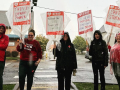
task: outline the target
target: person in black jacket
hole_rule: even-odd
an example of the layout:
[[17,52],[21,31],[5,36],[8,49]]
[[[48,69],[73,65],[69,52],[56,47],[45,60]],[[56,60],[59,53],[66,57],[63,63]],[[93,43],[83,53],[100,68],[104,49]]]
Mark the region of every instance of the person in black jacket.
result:
[[70,90],[71,80],[72,71],[75,70],[76,70],[77,66],[76,54],[75,51],[74,46],[71,42],[69,35],[67,32],[65,32],[61,40],[60,41],[60,42],[57,46],[57,48],[54,44],[53,55],[55,50],[55,53],[57,58],[56,63],[56,67],[58,78],[58,90],[64,90],[64,79],[65,81],[65,90]]
[[101,90],[105,90],[105,79],[104,75],[105,69],[108,65],[108,51],[106,43],[102,38],[102,35],[100,31],[98,30],[97,29],[94,33],[94,40],[91,42],[90,49],[87,48],[87,51],[89,51],[89,55],[93,56],[92,57],[92,65],[94,76],[94,90],[98,90],[98,69],[100,73],[101,88]]

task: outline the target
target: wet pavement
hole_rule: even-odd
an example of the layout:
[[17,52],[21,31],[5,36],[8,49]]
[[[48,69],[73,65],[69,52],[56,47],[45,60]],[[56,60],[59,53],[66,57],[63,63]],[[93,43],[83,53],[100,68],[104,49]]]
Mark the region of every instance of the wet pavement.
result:
[[[39,90],[57,90],[58,86],[57,88],[57,73],[55,69],[55,61],[46,60],[42,60],[39,65],[34,76],[34,81],[33,85],[32,90],[38,90],[39,87]],[[78,68],[77,71],[76,76],[72,76],[72,82],[92,82],[93,84],[93,77],[92,66],[91,62],[87,59],[84,58],[84,55],[77,55]],[[14,84],[18,83],[18,77],[19,79],[18,75],[19,61],[7,61],[6,64],[5,71],[4,69],[3,82],[5,84]],[[110,83],[115,84],[117,83],[115,78],[113,77],[115,76],[110,75],[110,66],[108,66],[105,70],[105,75],[106,83]]]

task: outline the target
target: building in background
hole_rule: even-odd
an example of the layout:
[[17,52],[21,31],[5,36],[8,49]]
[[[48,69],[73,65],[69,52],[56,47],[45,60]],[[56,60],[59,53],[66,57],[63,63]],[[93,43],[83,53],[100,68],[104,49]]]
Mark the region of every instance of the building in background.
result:
[[[99,30],[101,31],[103,38],[106,42],[107,43],[109,39],[109,36],[104,39],[104,38],[107,33],[105,30],[104,24]],[[111,35],[110,42],[109,43],[112,47],[114,44],[115,40],[115,36],[113,35]]]
[[8,11],[0,11],[0,23],[2,23],[6,25],[6,33],[4,34],[10,34],[11,32],[12,31],[7,18],[6,13]]
[[[18,45],[19,41],[19,36],[18,35],[8,34],[7,35],[9,38],[9,43],[8,47],[6,51],[11,51],[9,52],[16,51],[16,46]],[[27,36],[26,34],[25,38],[29,37]]]

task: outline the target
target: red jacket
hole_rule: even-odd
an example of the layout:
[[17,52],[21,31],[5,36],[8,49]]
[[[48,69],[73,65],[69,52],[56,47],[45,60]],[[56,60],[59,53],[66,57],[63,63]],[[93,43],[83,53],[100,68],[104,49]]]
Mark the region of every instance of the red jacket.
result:
[[[41,48],[39,42],[35,40],[31,41],[30,41],[27,39],[25,39],[25,44],[22,44],[22,48],[21,50],[19,45],[17,45],[17,51],[21,52],[20,53],[20,60],[29,61],[31,59],[33,61],[37,61],[37,60],[42,58],[42,53]],[[31,58],[31,56],[32,56],[32,57]]]
[[115,62],[116,63],[120,63],[120,44],[117,44],[117,43],[111,48],[110,53],[110,63]]
[[0,26],[4,26],[5,30],[3,34],[0,35],[0,61],[4,61],[5,57],[5,52],[8,46],[9,41],[9,37],[6,35],[5,34],[6,30],[6,26],[4,24],[0,24]]

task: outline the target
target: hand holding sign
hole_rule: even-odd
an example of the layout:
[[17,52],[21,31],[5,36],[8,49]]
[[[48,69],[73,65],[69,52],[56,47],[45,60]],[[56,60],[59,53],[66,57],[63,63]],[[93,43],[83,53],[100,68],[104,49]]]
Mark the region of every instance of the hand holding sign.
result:
[[19,45],[23,43],[23,40],[21,38],[19,41]]

